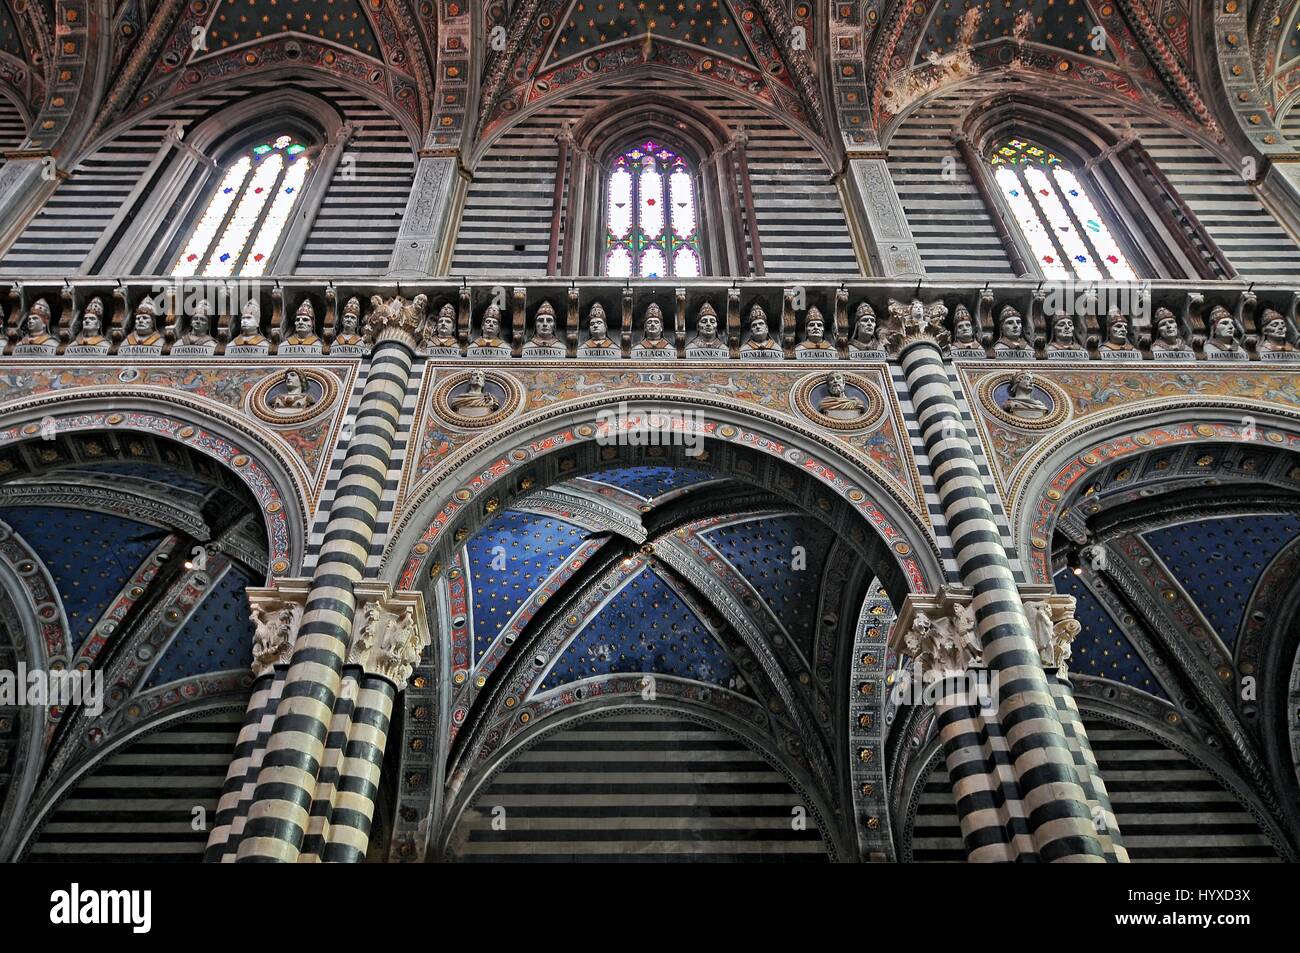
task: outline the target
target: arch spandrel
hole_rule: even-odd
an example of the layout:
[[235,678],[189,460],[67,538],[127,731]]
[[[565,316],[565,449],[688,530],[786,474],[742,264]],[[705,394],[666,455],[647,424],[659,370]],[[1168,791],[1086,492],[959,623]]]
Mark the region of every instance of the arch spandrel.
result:
[[[410,488],[396,518],[384,553],[383,576],[397,581],[402,589],[423,584],[432,552],[447,545],[446,530],[464,524],[468,516],[498,494],[519,495],[546,485],[537,468],[556,463],[555,477],[566,478],[603,465],[595,452],[579,464],[576,457],[566,466],[563,458],[598,447],[597,415],[626,405],[629,411],[654,408],[664,393],[629,389],[610,390],[602,398],[564,401],[546,410],[503,423],[489,433],[450,452]],[[705,443],[731,443],[777,461],[810,479],[849,506],[890,550],[906,581],[905,592],[938,585],[942,578],[936,542],[910,491],[876,464],[855,456],[852,449],[790,419],[709,395],[687,391],[671,405],[676,412],[693,411],[704,416],[700,434]],[[507,505],[500,498],[493,507]]]
[[[55,391],[35,387],[22,398],[0,408],[0,448],[41,439],[44,428],[58,434],[98,431],[135,432],[169,439],[214,459],[237,475],[261,504],[268,529],[268,579],[292,576],[300,570],[305,553],[309,518],[315,510],[334,440],[345,408],[340,404],[329,418],[316,438],[320,461],[309,471],[294,444],[225,406],[162,387],[134,387],[132,399],[109,398],[91,385]],[[264,378],[270,367],[256,374],[256,379]]]
[[[1149,366],[1052,368],[1036,363],[1033,373],[1069,402],[1058,422],[1048,427],[1031,429],[1010,422],[983,385],[1019,367],[1009,362],[1004,365],[958,364],[958,375],[972,403],[976,424],[1023,557],[1035,566],[1036,581],[1048,581],[1043,547],[1035,546],[1035,540],[1051,541],[1051,528],[1060,505],[1047,494],[1063,494],[1097,461],[1109,461],[1160,445],[1209,440],[1256,442],[1268,447],[1294,446],[1300,432],[1300,395],[1292,372],[1255,365],[1228,372],[1191,366],[1171,371]],[[1081,462],[1089,453],[1097,459],[1091,465]]]

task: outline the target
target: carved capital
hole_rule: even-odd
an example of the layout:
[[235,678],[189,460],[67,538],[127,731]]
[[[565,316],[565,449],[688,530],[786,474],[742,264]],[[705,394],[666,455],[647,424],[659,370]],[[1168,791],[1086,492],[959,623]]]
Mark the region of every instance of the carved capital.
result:
[[422,595],[417,592],[391,592],[387,586],[368,584],[356,587],[357,607],[347,664],[361,666],[366,673],[384,678],[394,684],[399,691],[404,689],[425,648],[432,642]]
[[370,298],[370,308],[366,316],[364,327],[364,336],[367,343],[372,346],[383,340],[398,340],[414,350],[417,332],[424,321],[427,308],[427,297],[421,293],[410,302],[400,295],[384,300],[379,294]]
[[272,672],[277,665],[285,666],[289,664],[303,614],[303,608],[310,590],[310,580],[284,580],[275,588],[247,588],[247,594],[251,609],[251,618],[255,628],[252,650],[251,668],[256,678]]
[[935,595],[913,593],[908,596],[892,630],[891,648],[912,658],[917,662],[917,673],[924,683],[965,673],[969,668],[983,666],[982,649],[976,630],[975,617],[969,590],[947,587]]
[[1081,624],[1075,618],[1076,598],[1070,595],[1048,594],[1034,599],[1029,592],[1024,592],[1024,606],[1031,633],[1039,652],[1042,665],[1048,669],[1058,669],[1061,674],[1065,674],[1073,640],[1081,630]]
[[934,345],[944,355],[948,354],[951,343],[951,337],[946,325],[948,307],[941,301],[925,304],[917,298],[908,303],[890,299],[885,328],[881,336],[891,356],[896,357],[905,349],[915,343],[926,342]]

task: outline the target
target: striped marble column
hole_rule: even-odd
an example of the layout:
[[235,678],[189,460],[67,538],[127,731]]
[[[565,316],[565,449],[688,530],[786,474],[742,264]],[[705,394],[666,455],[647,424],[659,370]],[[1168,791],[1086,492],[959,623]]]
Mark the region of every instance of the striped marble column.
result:
[[399,688],[384,678],[366,673],[361,679],[341,764],[337,790],[332,805],[321,858],[328,862],[358,862],[364,859],[369,843],[372,822],[379,791],[380,773],[393,710]]
[[963,586],[969,587],[985,664],[997,682],[997,721],[1004,739],[1038,860],[1105,862],[1105,852],[1095,832],[1093,817],[1028,622],[950,382],[937,337],[944,334],[931,324],[906,328],[899,355],[949,530]]
[[205,862],[222,862],[234,859],[274,721],[275,712],[284,686],[285,668],[267,672],[255,682],[217,808],[204,857]]
[[356,608],[354,588],[362,580],[378,516],[402,403],[409,381],[416,345],[415,332],[422,315],[400,298],[367,317],[367,331],[374,341],[369,371],[286,678],[237,855],[238,862],[293,862],[298,859],[310,824],[310,813],[325,757],[348,654]]

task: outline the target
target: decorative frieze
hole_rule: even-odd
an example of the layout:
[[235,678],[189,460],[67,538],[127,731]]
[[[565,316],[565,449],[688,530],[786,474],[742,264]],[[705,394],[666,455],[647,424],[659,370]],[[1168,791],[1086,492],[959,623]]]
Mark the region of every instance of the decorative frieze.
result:
[[1246,290],[1231,282],[1191,291],[1182,283],[1089,286],[1013,281],[994,288],[863,279],[852,286],[812,284],[783,287],[758,279],[730,285],[703,279],[673,290],[655,282],[573,281],[570,287],[441,284],[430,278],[415,288],[380,282],[348,289],[311,279],[282,278],[225,285],[215,280],[122,279],[79,277],[62,284],[46,279],[16,282],[2,301],[6,353],[25,356],[128,357],[363,356],[383,329],[394,327],[414,338],[421,353],[438,362],[583,359],[587,360],[797,362],[882,361],[915,337],[930,337],[955,361],[1137,362],[1141,361],[1292,362],[1300,359],[1296,319],[1300,290],[1280,285]]

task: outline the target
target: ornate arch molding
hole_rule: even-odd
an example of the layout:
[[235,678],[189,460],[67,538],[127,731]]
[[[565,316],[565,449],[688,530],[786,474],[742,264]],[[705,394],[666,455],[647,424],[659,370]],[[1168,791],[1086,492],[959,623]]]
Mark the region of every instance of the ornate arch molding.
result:
[[[473,152],[473,160],[476,164],[498,140],[512,128],[536,114],[568,99],[604,86],[615,85],[614,98],[605,108],[617,108],[627,97],[641,95],[626,92],[627,85],[640,80],[651,80],[669,75],[680,82],[679,90],[684,94],[694,91],[706,92],[750,106],[765,116],[780,122],[795,132],[813,148],[827,165],[828,170],[836,169],[842,164],[835,148],[809,127],[781,110],[779,106],[733,87],[711,81],[694,73],[676,70],[658,64],[654,66],[640,64],[607,74],[594,74],[552,91],[520,107],[517,112],[481,131]],[[660,94],[660,98],[686,101],[667,94]]]
[[[167,274],[193,222],[202,214],[204,201],[218,185],[231,158],[254,140],[276,131],[302,135],[316,146],[301,202],[271,257],[270,275],[291,272],[309,235],[340,158],[354,130],[337,107],[319,95],[292,87],[282,87],[241,99],[204,118],[188,131],[177,125],[168,132],[154,158],[86,257],[82,271],[115,274]],[[101,148],[141,121],[138,116],[108,131],[93,148]]]
[[126,399],[106,397],[101,393],[76,389],[26,400],[0,410],[0,446],[38,439],[44,422],[52,419],[56,433],[81,433],[91,431],[134,431],[168,439],[212,458],[230,469],[248,488],[259,505],[268,530],[268,584],[300,572],[307,535],[308,477],[286,449],[275,447],[266,436],[230,414],[173,392],[141,393]]
[[[1148,64],[1136,70],[1032,40],[1019,40],[1010,36],[975,44],[962,62],[944,61],[929,68],[933,74],[959,67],[980,72],[1001,71],[1008,64],[1047,78],[1053,75],[1052,67],[1072,69],[1072,74],[1102,92],[1121,83],[1167,94],[1185,114],[1189,125],[1193,120],[1214,132],[1214,119],[1202,99],[1195,80],[1178,60],[1161,28],[1138,0],[1117,0],[1098,22],[1110,35],[1132,33],[1132,40],[1146,59]],[[885,90],[892,76],[913,70],[914,53],[922,41],[936,5],[898,1],[891,5],[881,18],[881,28],[868,33],[868,75],[874,77],[871,93],[873,113],[878,123],[890,116],[885,105]],[[1000,52],[1010,50],[1010,56],[999,56]]]
[[619,699],[597,699],[579,704],[554,717],[539,720],[513,738],[496,753],[488,764],[467,778],[448,807],[437,840],[435,854],[439,859],[447,858],[451,839],[466,810],[480,790],[544,735],[616,712],[662,712],[667,710],[713,729],[726,733],[763,758],[771,767],[782,775],[808,806],[808,811],[815,819],[832,861],[851,856],[838,825],[833,822],[832,800],[828,793],[820,791],[807,773],[779,753],[771,740],[752,726],[721,711],[683,700],[664,698],[651,705]]
[[1014,223],[1014,217],[986,162],[990,150],[1001,137],[1021,130],[1068,159],[1078,175],[1142,273],[1151,277],[1223,279],[1236,277],[1236,271],[1203,224],[1186,204],[1134,132],[1118,135],[1099,121],[1034,92],[1000,93],[973,103],[962,116],[956,142],[977,188],[991,212],[1008,258],[1017,273],[1031,275],[1038,271],[1035,258]]
[[[862,537],[858,543],[864,553],[873,547],[886,561],[877,566],[891,597],[900,604],[908,591],[932,591],[944,577],[934,536],[913,506],[871,464],[854,460],[838,441],[761,410],[704,395],[685,394],[673,401],[674,413],[695,412],[709,422],[699,431],[708,457],[687,457],[679,446],[667,448],[660,459],[717,470],[731,477],[758,483],[758,461],[769,461],[771,482],[765,485],[787,496],[808,496],[794,501],[829,521],[837,518],[836,500],[847,509],[839,531]],[[496,512],[527,492],[608,466],[626,447],[601,447],[595,422],[602,409],[611,412],[626,403],[628,412],[662,410],[663,393],[648,391],[611,392],[600,398],[565,403],[509,424],[459,450],[442,466],[410,491],[385,548],[382,576],[409,590],[425,583],[430,569],[447,565],[454,528],[472,533]],[[726,469],[718,460],[724,456],[728,465],[743,465],[747,472]]]
[[945,757],[940,738],[934,737],[925,743],[924,747],[909,760],[906,776],[896,782],[898,789],[894,799],[900,807],[895,816],[897,851],[899,863],[914,863],[914,830],[920,803],[928,779],[937,768],[944,764]]
[[[615,53],[603,61],[600,56],[618,48],[635,47],[655,35],[650,32],[602,47],[575,71],[568,59],[558,67],[541,67],[559,24],[571,5],[563,0],[521,0],[510,14],[504,47],[489,55],[483,72],[482,97],[475,131],[479,139],[495,136],[525,110],[513,99],[507,99],[511,80],[525,87],[524,99],[529,106],[572,93],[596,80],[603,83],[612,76],[621,81],[641,72],[671,73],[691,82],[703,82],[725,95],[749,95],[785,117],[801,113],[807,120],[798,123],[815,136],[826,127],[821,92],[805,42],[802,50],[795,41],[795,24],[782,0],[737,0],[723,4],[739,12],[738,20],[755,24],[772,42],[750,44],[758,69],[733,61],[731,82],[709,79],[702,73],[712,67],[703,62],[682,65],[662,56],[639,56],[629,65]],[[685,54],[711,60],[710,51],[669,40],[659,41]],[[767,90],[766,100],[745,88]],[[565,82],[556,82],[557,69],[563,69]]]
[[1300,537],[1287,544],[1263,571],[1247,603],[1233,661],[1237,671],[1257,678],[1257,701],[1242,700],[1240,707],[1244,723],[1259,736],[1261,753],[1277,785],[1291,830],[1300,835],[1300,718],[1296,717],[1300,695],[1300,568]]
[[1169,447],[1207,442],[1254,445],[1270,449],[1300,450],[1300,414],[1262,408],[1254,404],[1234,400],[1213,401],[1201,400],[1173,408],[1117,411],[1073,428],[1053,442],[1038,449],[1026,463],[1006,494],[1008,515],[1016,536],[1017,546],[1031,583],[1052,584],[1051,542],[1061,515],[1075,501],[1088,475],[1121,459],[1135,459]]
[[[0,168],[0,250],[8,247],[48,198],[60,179],[67,179],[73,157],[92,122],[95,106],[104,92],[111,63],[111,35],[101,17],[107,6],[87,0],[57,0],[55,33],[59,36],[47,66],[51,80],[43,91],[44,102],[30,126],[27,143]],[[49,176],[47,159],[55,159],[55,175]]]
[[222,711],[245,713],[249,691],[243,690],[221,697],[210,697],[186,706],[168,709],[155,717],[142,719],[129,730],[114,738],[103,749],[68,767],[59,776],[43,778],[20,823],[15,825],[20,837],[16,845],[14,857],[19,857],[32,845],[49,819],[54,809],[74,788],[77,783],[110,756],[124,747],[179,721],[203,714]]
[[[17,535],[0,522],[0,614],[14,637],[13,649],[18,660],[25,662],[29,668],[48,669],[48,645],[57,640],[67,646],[67,625],[61,601],[44,565]],[[11,767],[11,778],[6,796],[0,800],[0,816],[11,820],[20,817],[36,785],[42,762],[47,718],[30,707],[21,710],[22,729]],[[0,862],[12,859],[18,831],[16,822],[0,825]],[[28,562],[34,567],[30,573],[17,568]],[[56,606],[57,617],[49,619],[49,606]]]

